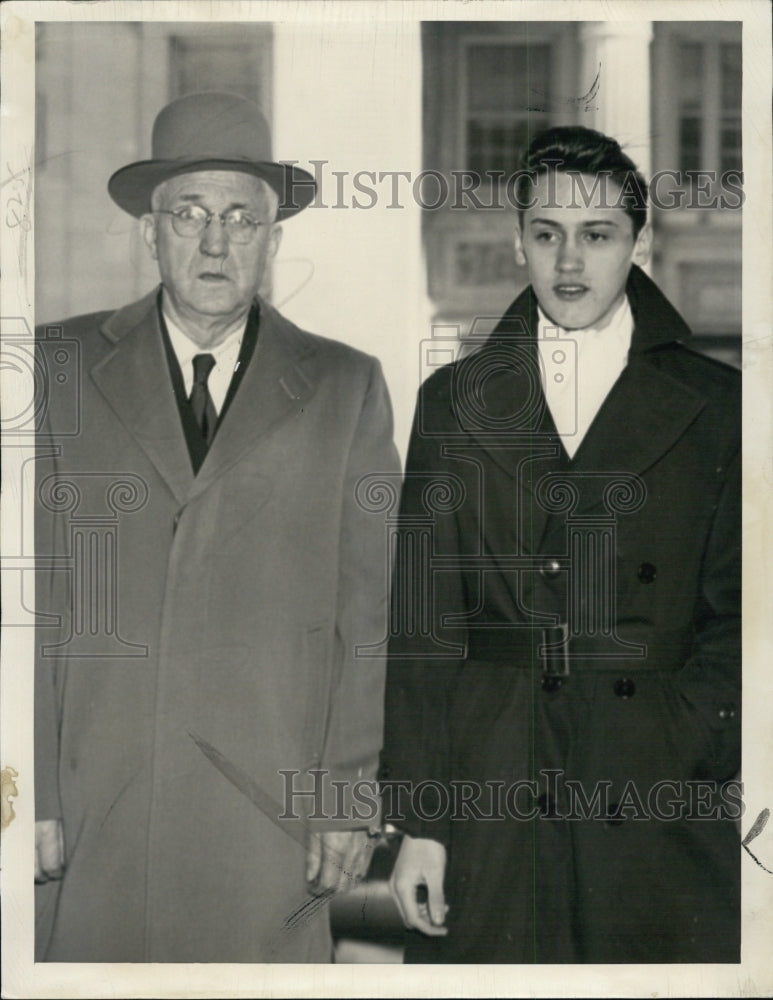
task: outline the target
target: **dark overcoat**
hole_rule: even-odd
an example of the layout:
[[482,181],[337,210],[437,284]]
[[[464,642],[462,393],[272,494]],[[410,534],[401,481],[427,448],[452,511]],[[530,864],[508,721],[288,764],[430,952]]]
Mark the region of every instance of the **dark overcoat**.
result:
[[[406,471],[398,543],[382,778],[393,782],[389,805],[399,828],[447,845],[448,937],[410,936],[407,960],[465,962],[739,962],[739,792],[731,782],[740,766],[740,373],[689,350],[685,323],[645,274],[634,266],[627,287],[635,325],[628,362],[571,461],[563,448],[545,402],[537,369],[536,304],[530,288],[520,295],[481,350],[436,372],[421,388]],[[396,794],[398,781],[412,782],[413,793]]]
[[[199,472],[194,476],[164,352],[155,293],[119,311],[78,318],[44,331],[52,381],[38,444],[38,661],[35,711],[37,819],[63,819],[66,864],[49,945],[40,940],[38,953],[53,961],[329,961],[330,939],[326,909],[308,909],[303,832],[275,820],[312,768],[328,770],[328,780],[350,782],[375,776],[382,731],[383,662],[355,656],[355,647],[384,640],[387,579],[383,522],[358,503],[354,488],[363,474],[398,471],[388,396],[378,361],[351,348],[302,331],[261,302],[257,347]],[[262,811],[206,759],[193,737],[202,738],[250,778]],[[294,797],[286,814],[300,816],[314,807],[312,798]]]

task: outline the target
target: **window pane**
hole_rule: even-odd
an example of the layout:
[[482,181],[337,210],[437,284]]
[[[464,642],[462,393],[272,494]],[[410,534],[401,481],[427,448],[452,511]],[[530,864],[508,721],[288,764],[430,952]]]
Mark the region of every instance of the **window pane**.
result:
[[742,69],[741,46],[734,44],[721,44],[720,49],[721,83],[721,101],[723,109],[740,111],[741,107],[742,83]]
[[720,134],[720,171],[742,170],[742,135],[740,118],[731,117],[723,122]]
[[467,78],[467,105],[469,112],[487,111],[524,113],[531,106],[545,107],[549,97],[549,45],[520,45],[472,44],[466,50]]
[[189,38],[171,36],[169,41],[172,90],[175,96],[198,91],[226,91],[240,95],[261,103],[263,99],[261,92],[255,46],[253,40]]
[[701,139],[702,129],[700,117],[685,117],[680,120],[679,144],[680,152],[680,171],[692,171],[701,169]]
[[487,171],[500,170],[509,175],[516,169],[522,152],[528,145],[535,134],[545,126],[545,121],[540,115],[518,121],[509,120],[498,123],[469,121],[466,136],[468,169],[475,171],[482,175]]
[[677,66],[679,77],[679,102],[683,111],[696,111],[700,109],[704,90],[703,71],[703,45],[695,43],[683,43],[678,44],[678,59]]

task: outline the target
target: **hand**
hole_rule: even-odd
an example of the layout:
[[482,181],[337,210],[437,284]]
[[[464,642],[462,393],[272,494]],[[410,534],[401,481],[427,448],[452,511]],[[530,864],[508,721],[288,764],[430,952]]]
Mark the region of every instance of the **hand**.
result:
[[311,892],[315,895],[345,891],[357,885],[367,872],[371,858],[372,846],[366,832],[360,831],[330,831],[310,834],[307,856],[306,878]]
[[[445,936],[448,932],[444,924],[449,907],[445,903],[443,888],[446,860],[446,849],[441,843],[427,838],[414,838],[404,835],[399,854],[390,879],[390,887],[405,925],[431,936]],[[424,903],[417,900],[417,890],[420,886],[426,889],[427,899]]]
[[58,879],[62,877],[64,870],[64,845],[63,832],[61,819],[35,821],[35,882],[43,883],[51,879]]

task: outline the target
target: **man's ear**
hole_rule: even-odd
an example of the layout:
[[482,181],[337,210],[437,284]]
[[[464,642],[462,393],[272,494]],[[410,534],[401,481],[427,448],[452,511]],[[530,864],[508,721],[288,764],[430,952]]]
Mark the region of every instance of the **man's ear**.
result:
[[271,228],[266,250],[268,258],[273,258],[276,254],[280,246],[283,232],[282,226],[279,224],[273,224]]
[[154,260],[158,260],[158,255],[156,241],[156,222],[155,217],[149,213],[142,216],[140,220],[142,237],[149,250],[151,256]]
[[648,221],[640,231],[635,243],[633,253],[632,262],[640,266],[644,266],[649,259],[652,247],[652,228]]
[[523,245],[522,234],[520,220],[517,220],[515,225],[514,238],[515,259],[517,264],[520,266],[526,266],[527,260]]

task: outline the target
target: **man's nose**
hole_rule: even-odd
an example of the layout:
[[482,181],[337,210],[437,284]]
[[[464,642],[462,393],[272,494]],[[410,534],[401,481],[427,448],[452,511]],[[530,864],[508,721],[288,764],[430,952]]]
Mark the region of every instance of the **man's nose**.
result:
[[562,272],[577,272],[582,271],[584,264],[584,260],[581,248],[572,242],[567,240],[561,244],[557,257],[556,265],[558,270]]
[[200,250],[202,254],[215,257],[223,257],[228,254],[229,244],[224,224],[219,216],[213,215],[201,234],[200,245]]

